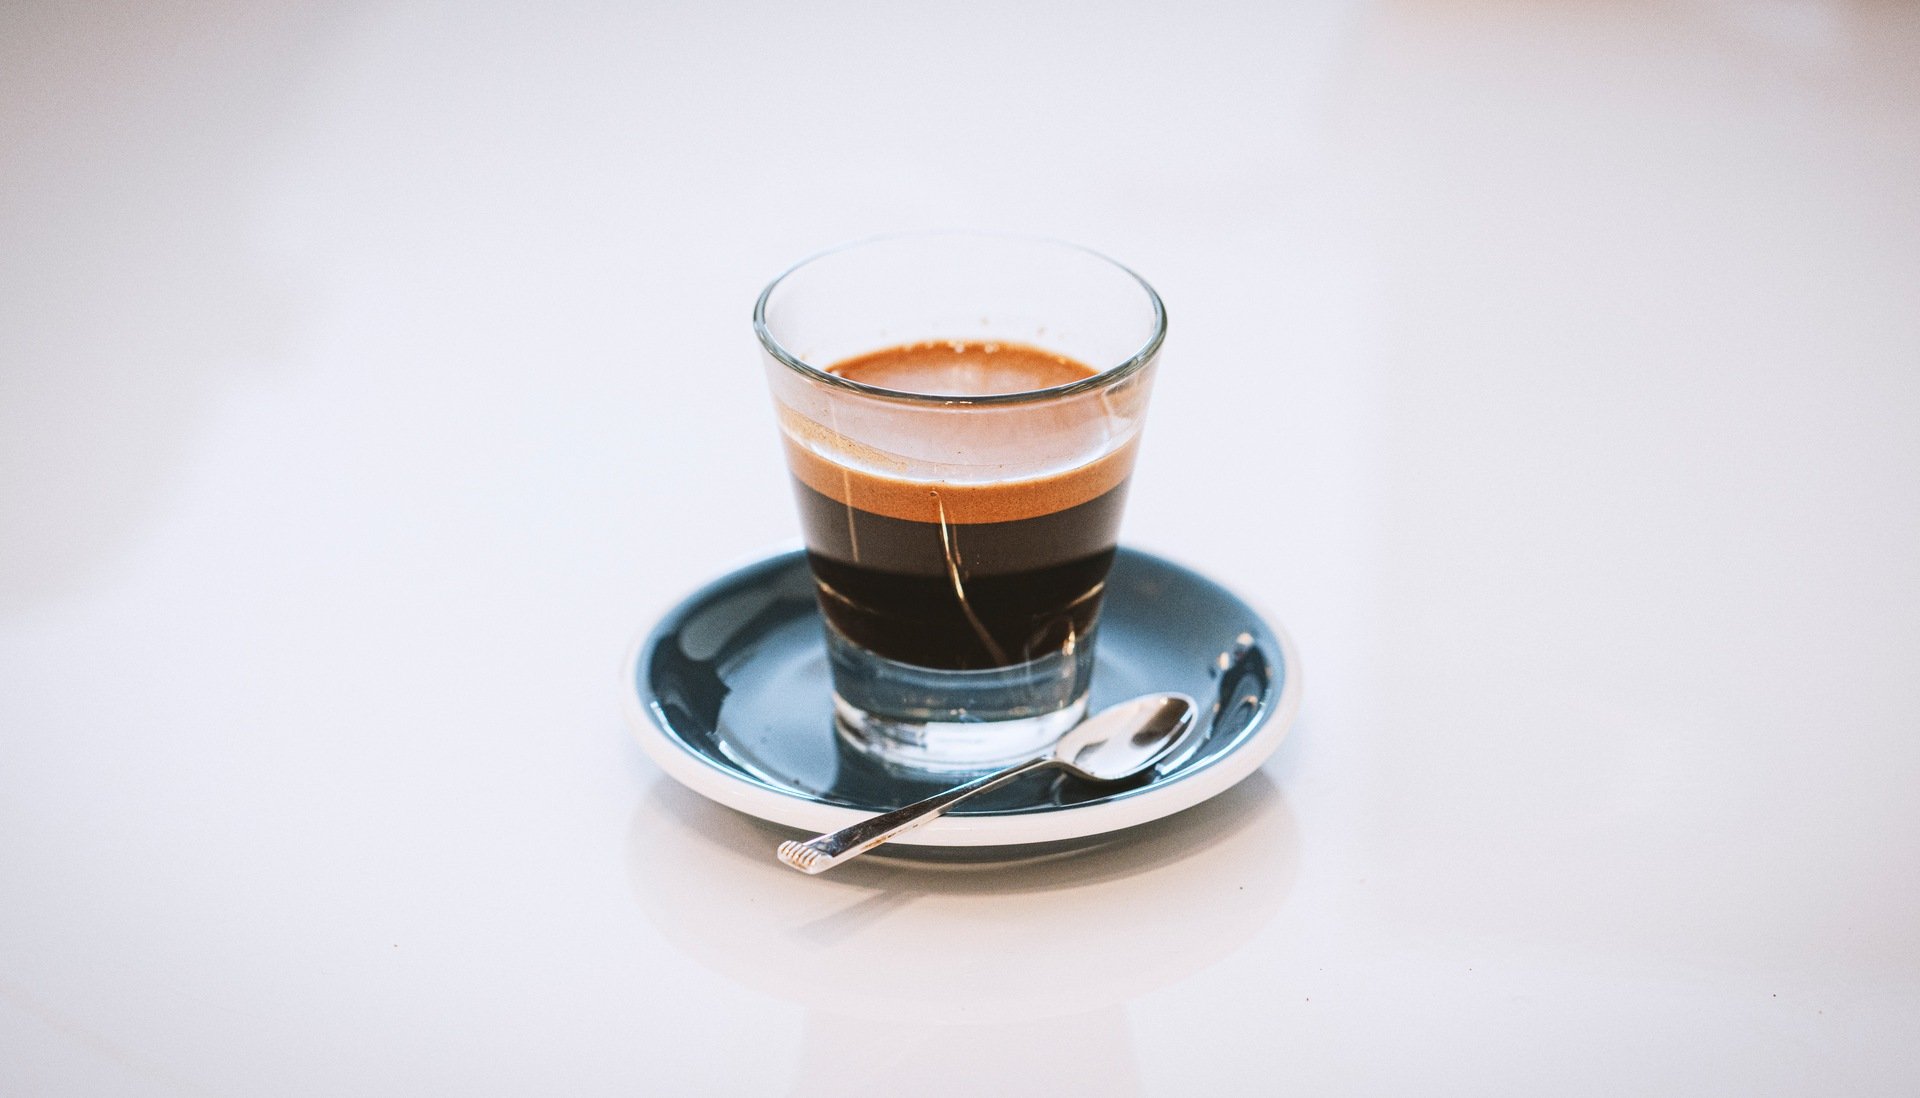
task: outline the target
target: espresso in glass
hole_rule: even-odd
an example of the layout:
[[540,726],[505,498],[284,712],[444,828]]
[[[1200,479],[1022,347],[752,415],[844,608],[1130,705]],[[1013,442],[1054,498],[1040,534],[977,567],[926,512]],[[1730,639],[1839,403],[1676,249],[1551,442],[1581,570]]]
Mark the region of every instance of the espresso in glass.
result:
[[[1092,633],[1113,553],[1134,450],[1131,444],[1099,455],[1090,463],[1048,475],[977,483],[953,483],[893,476],[847,464],[790,442],[788,452],[811,563],[828,625],[852,642],[888,659],[929,668],[968,670],[1016,666],[1070,646]],[[827,368],[833,375],[900,392],[977,397],[1046,389],[1091,378],[1097,371],[1068,357],[1023,344],[959,341],[906,345],[863,354]],[[1001,450],[1011,462],[1021,458],[1022,439],[1010,434]]]
[[888,765],[943,772],[993,769],[1041,750],[1085,715],[1103,588],[1111,562],[1166,318],[1158,297],[1138,275],[1095,253],[1054,241],[970,234],[924,234],[877,239],[823,253],[778,277],[762,294],[754,313],[818,595],[836,726],[847,745]]

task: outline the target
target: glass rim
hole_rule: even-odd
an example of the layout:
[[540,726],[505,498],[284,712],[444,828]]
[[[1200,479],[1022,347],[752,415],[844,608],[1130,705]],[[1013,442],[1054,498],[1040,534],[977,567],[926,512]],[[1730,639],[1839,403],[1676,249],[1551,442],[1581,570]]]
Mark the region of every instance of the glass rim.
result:
[[[1020,404],[1060,398],[1103,388],[1138,372],[1157,355],[1166,335],[1167,317],[1163,301],[1151,285],[1136,272],[1101,252],[1057,238],[1021,234],[955,230],[886,233],[847,241],[804,257],[776,276],[759,294],[753,309],[753,328],[763,348],[778,362],[812,380],[879,399],[944,406]],[[1069,249],[1092,257],[1127,275],[1145,292],[1153,313],[1153,327],[1145,343],[1119,364],[1097,370],[1093,375],[1060,385],[1016,392],[979,395],[942,395],[891,389],[849,379],[809,363],[784,347],[768,328],[765,313],[770,297],[789,277],[819,260],[873,244],[912,239],[935,239],[944,237],[1015,241]]]

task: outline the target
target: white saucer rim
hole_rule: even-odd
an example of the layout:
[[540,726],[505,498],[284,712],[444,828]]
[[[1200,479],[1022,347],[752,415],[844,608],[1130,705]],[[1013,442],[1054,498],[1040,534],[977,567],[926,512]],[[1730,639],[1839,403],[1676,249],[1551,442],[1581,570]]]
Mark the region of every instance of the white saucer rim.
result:
[[[1301,704],[1302,680],[1300,658],[1290,635],[1265,608],[1205,573],[1163,553],[1130,545],[1132,549],[1205,578],[1254,611],[1278,642],[1284,671],[1279,697],[1264,710],[1253,733],[1219,757],[1127,798],[1063,807],[1042,813],[982,814],[942,817],[893,842],[898,845],[945,848],[1014,846],[1079,839],[1125,829],[1171,816],[1219,795],[1253,773],[1273,754],[1290,730]],[[623,665],[622,712],[642,750],[668,777],[702,797],[761,820],[802,831],[821,833],[837,830],[871,816],[869,811],[828,804],[746,781],[684,745],[655,705],[641,701],[639,667],[662,621],[693,595],[689,592],[638,634]],[[794,551],[786,547],[720,571],[710,583]]]

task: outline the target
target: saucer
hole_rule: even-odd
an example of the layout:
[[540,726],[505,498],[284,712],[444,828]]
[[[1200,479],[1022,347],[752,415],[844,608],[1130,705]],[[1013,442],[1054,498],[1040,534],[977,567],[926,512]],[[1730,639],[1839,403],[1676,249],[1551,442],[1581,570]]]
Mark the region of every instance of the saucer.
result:
[[[804,553],[792,550],[749,564],[712,582],[672,609],[633,654],[625,669],[624,708],[643,749],[670,777],[710,800],[773,823],[809,832],[828,832],[950,787],[958,779],[892,769],[850,747],[835,732],[823,627]],[[1166,817],[1221,793],[1257,769],[1282,741],[1299,708],[1299,657],[1287,637],[1241,599],[1196,572],[1151,554],[1122,547],[1110,572],[1098,629],[1090,712],[1150,691],[1181,691],[1201,701],[1201,721],[1185,746],[1154,771],[1123,785],[1096,785],[1048,770],[982,795],[894,842],[923,847],[987,847],[1059,842],[1112,832]]]

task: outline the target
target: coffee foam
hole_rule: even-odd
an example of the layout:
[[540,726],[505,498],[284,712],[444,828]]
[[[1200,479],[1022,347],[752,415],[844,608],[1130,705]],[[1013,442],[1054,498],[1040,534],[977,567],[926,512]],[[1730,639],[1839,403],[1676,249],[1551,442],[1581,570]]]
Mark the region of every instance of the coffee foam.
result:
[[1068,384],[1093,375],[1097,371],[1068,357],[1033,346],[1007,341],[932,340],[885,349],[847,359],[829,368],[829,372],[862,383],[896,391],[935,396],[973,397],[1033,391]]
[[[941,410],[945,423],[934,423],[924,408],[892,408],[873,402],[860,409],[862,442],[799,415],[783,411],[782,424],[790,468],[797,479],[818,493],[860,510],[910,521],[956,524],[1006,522],[1054,513],[1092,500],[1122,484],[1131,472],[1137,441],[1136,422],[1119,424],[1128,433],[1119,439],[1099,393],[1089,393],[1037,405],[979,406]],[[840,376],[897,391],[954,396],[974,396],[1048,388],[1092,376],[1096,371],[1065,356],[1020,344],[936,340],[859,355],[829,369]],[[931,456],[930,436],[953,439],[960,459],[979,453],[993,454],[996,464],[968,464]]]
[[794,476],[814,491],[853,508],[894,518],[927,523],[970,524],[1014,521],[1053,513],[1093,500],[1123,483],[1131,471],[1137,440],[1133,439],[1086,464],[1055,473],[1019,480],[972,482],[890,476],[842,464],[799,444],[787,437],[788,460]]

